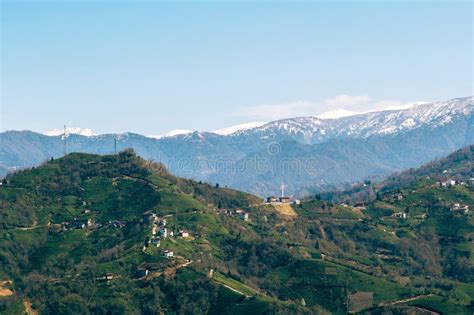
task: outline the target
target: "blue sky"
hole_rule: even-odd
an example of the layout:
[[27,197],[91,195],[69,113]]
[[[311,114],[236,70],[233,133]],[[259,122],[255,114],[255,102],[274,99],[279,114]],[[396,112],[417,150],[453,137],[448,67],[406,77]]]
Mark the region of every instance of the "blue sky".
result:
[[468,2],[423,2],[381,3],[369,2],[331,3],[327,2],[275,3],[207,3],[111,2],[25,2],[1,1],[1,75],[2,83],[1,130],[24,129],[45,131],[65,125],[90,128],[99,133],[132,131],[144,134],[158,134],[174,129],[211,130],[243,122],[269,120],[292,116],[313,115],[337,108],[359,111],[417,101],[436,101],[473,94],[473,4]]

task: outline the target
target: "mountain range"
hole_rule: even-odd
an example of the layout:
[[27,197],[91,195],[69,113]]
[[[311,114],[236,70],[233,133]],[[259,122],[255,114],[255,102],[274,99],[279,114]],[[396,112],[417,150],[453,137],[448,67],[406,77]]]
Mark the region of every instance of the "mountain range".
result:
[[265,123],[250,124],[237,128],[226,129],[214,132],[179,132],[157,137],[153,137],[130,133],[94,135],[89,129],[86,135],[67,133],[65,146],[64,136],[57,132],[53,135],[46,135],[29,131],[8,131],[0,133],[0,176],[16,169],[37,165],[52,157],[57,158],[67,152],[81,152],[105,154],[114,152],[114,142],[117,141],[117,151],[132,148],[143,157],[164,163],[176,175],[228,186],[263,196],[278,193],[283,182],[288,194],[303,195],[318,189],[332,188],[367,179],[380,179],[391,173],[417,166],[448,154],[460,148],[474,143],[474,96],[433,103],[417,105],[406,109],[372,112],[336,118],[306,117],[291,118]]

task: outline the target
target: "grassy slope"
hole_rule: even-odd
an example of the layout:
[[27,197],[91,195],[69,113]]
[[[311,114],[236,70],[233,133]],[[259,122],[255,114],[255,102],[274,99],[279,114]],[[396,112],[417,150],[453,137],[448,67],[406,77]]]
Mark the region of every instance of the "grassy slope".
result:
[[[345,313],[347,309],[347,294],[355,292],[374,292],[374,305],[385,303],[420,294],[417,290],[397,283],[392,279],[382,279],[367,272],[380,265],[391,273],[414,258],[406,257],[406,262],[381,261],[374,253],[377,248],[397,249],[401,241],[406,239],[417,240],[421,229],[434,228],[440,235],[462,237],[472,230],[472,216],[453,216],[443,206],[460,199],[469,204],[473,202],[472,190],[462,187],[443,189],[432,186],[431,181],[417,184],[414,192],[410,189],[403,201],[394,201],[388,197],[373,204],[363,213],[321,201],[313,200],[293,207],[298,215],[294,220],[283,220],[269,207],[262,206],[250,207],[261,202],[258,198],[226,188],[217,188],[201,183],[180,179],[166,173],[152,174],[140,165],[124,171],[121,164],[115,166],[113,157],[79,154],[74,154],[63,160],[56,160],[41,167],[15,175],[10,186],[0,188],[0,194],[7,202],[2,207],[1,225],[7,228],[0,232],[0,236],[6,249],[0,252],[6,263],[0,272],[4,275],[20,279],[20,273],[34,272],[44,275],[51,280],[73,284],[87,278],[90,273],[95,279],[110,271],[119,276],[112,287],[96,282],[91,294],[111,301],[122,294],[131,299],[131,293],[124,290],[137,284],[130,281],[136,268],[145,267],[153,271],[161,271],[172,266],[170,261],[160,257],[160,251],[166,248],[187,259],[192,259],[197,272],[178,270],[175,281],[186,283],[193,279],[205,279],[207,264],[234,268],[226,259],[227,251],[223,245],[236,239],[266,244],[268,238],[289,249],[293,258],[290,263],[265,271],[259,284],[279,299],[256,294],[244,283],[218,273],[216,280],[254,297],[246,298],[224,287],[219,289],[217,301],[210,313],[225,309],[232,313],[271,312],[274,306],[297,307],[286,300],[299,301],[303,298],[308,307],[320,306],[334,313]],[[148,249],[145,253],[140,250],[149,235],[149,228],[142,222],[142,213],[151,210],[161,215],[171,215],[168,219],[168,228],[176,231],[183,229],[198,233],[199,237],[187,239],[176,238],[163,241],[160,249]],[[471,286],[453,281],[453,289],[447,291],[445,300],[439,295],[409,303],[441,311],[462,310],[473,300]],[[105,223],[118,218],[127,222],[123,229],[98,228],[88,231],[81,230],[61,231],[57,224],[88,215],[98,223]],[[224,217],[214,211],[218,206],[226,208],[245,208],[251,212],[251,222],[243,222],[231,217]],[[371,254],[341,247],[343,242],[356,240],[356,246],[364,246]],[[402,221],[388,217],[393,213],[409,208],[410,220]],[[455,245],[460,251],[467,252],[472,261],[472,244],[464,240]],[[440,208],[432,209],[425,200],[442,200]],[[411,215],[430,213],[426,220],[411,219]],[[73,173],[72,185],[65,184],[62,177]],[[9,245],[21,244],[22,249],[12,251]],[[330,261],[320,260],[321,253],[329,254]],[[73,169],[76,164],[86,168],[81,170]],[[83,214],[86,208],[91,210],[90,215]],[[23,231],[18,227],[34,227]],[[50,190],[59,195],[49,195]]]

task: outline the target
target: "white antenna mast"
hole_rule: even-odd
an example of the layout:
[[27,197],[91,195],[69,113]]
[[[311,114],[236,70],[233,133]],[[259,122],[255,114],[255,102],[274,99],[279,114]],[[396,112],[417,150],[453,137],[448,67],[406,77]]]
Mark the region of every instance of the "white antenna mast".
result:
[[282,180],[281,189],[281,197],[284,197],[284,190],[285,186]]

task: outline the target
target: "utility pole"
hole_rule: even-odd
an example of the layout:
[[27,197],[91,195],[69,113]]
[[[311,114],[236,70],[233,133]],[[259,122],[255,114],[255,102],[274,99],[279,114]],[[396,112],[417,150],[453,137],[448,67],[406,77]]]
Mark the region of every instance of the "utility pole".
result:
[[117,139],[118,138],[114,137],[114,154],[117,154]]

